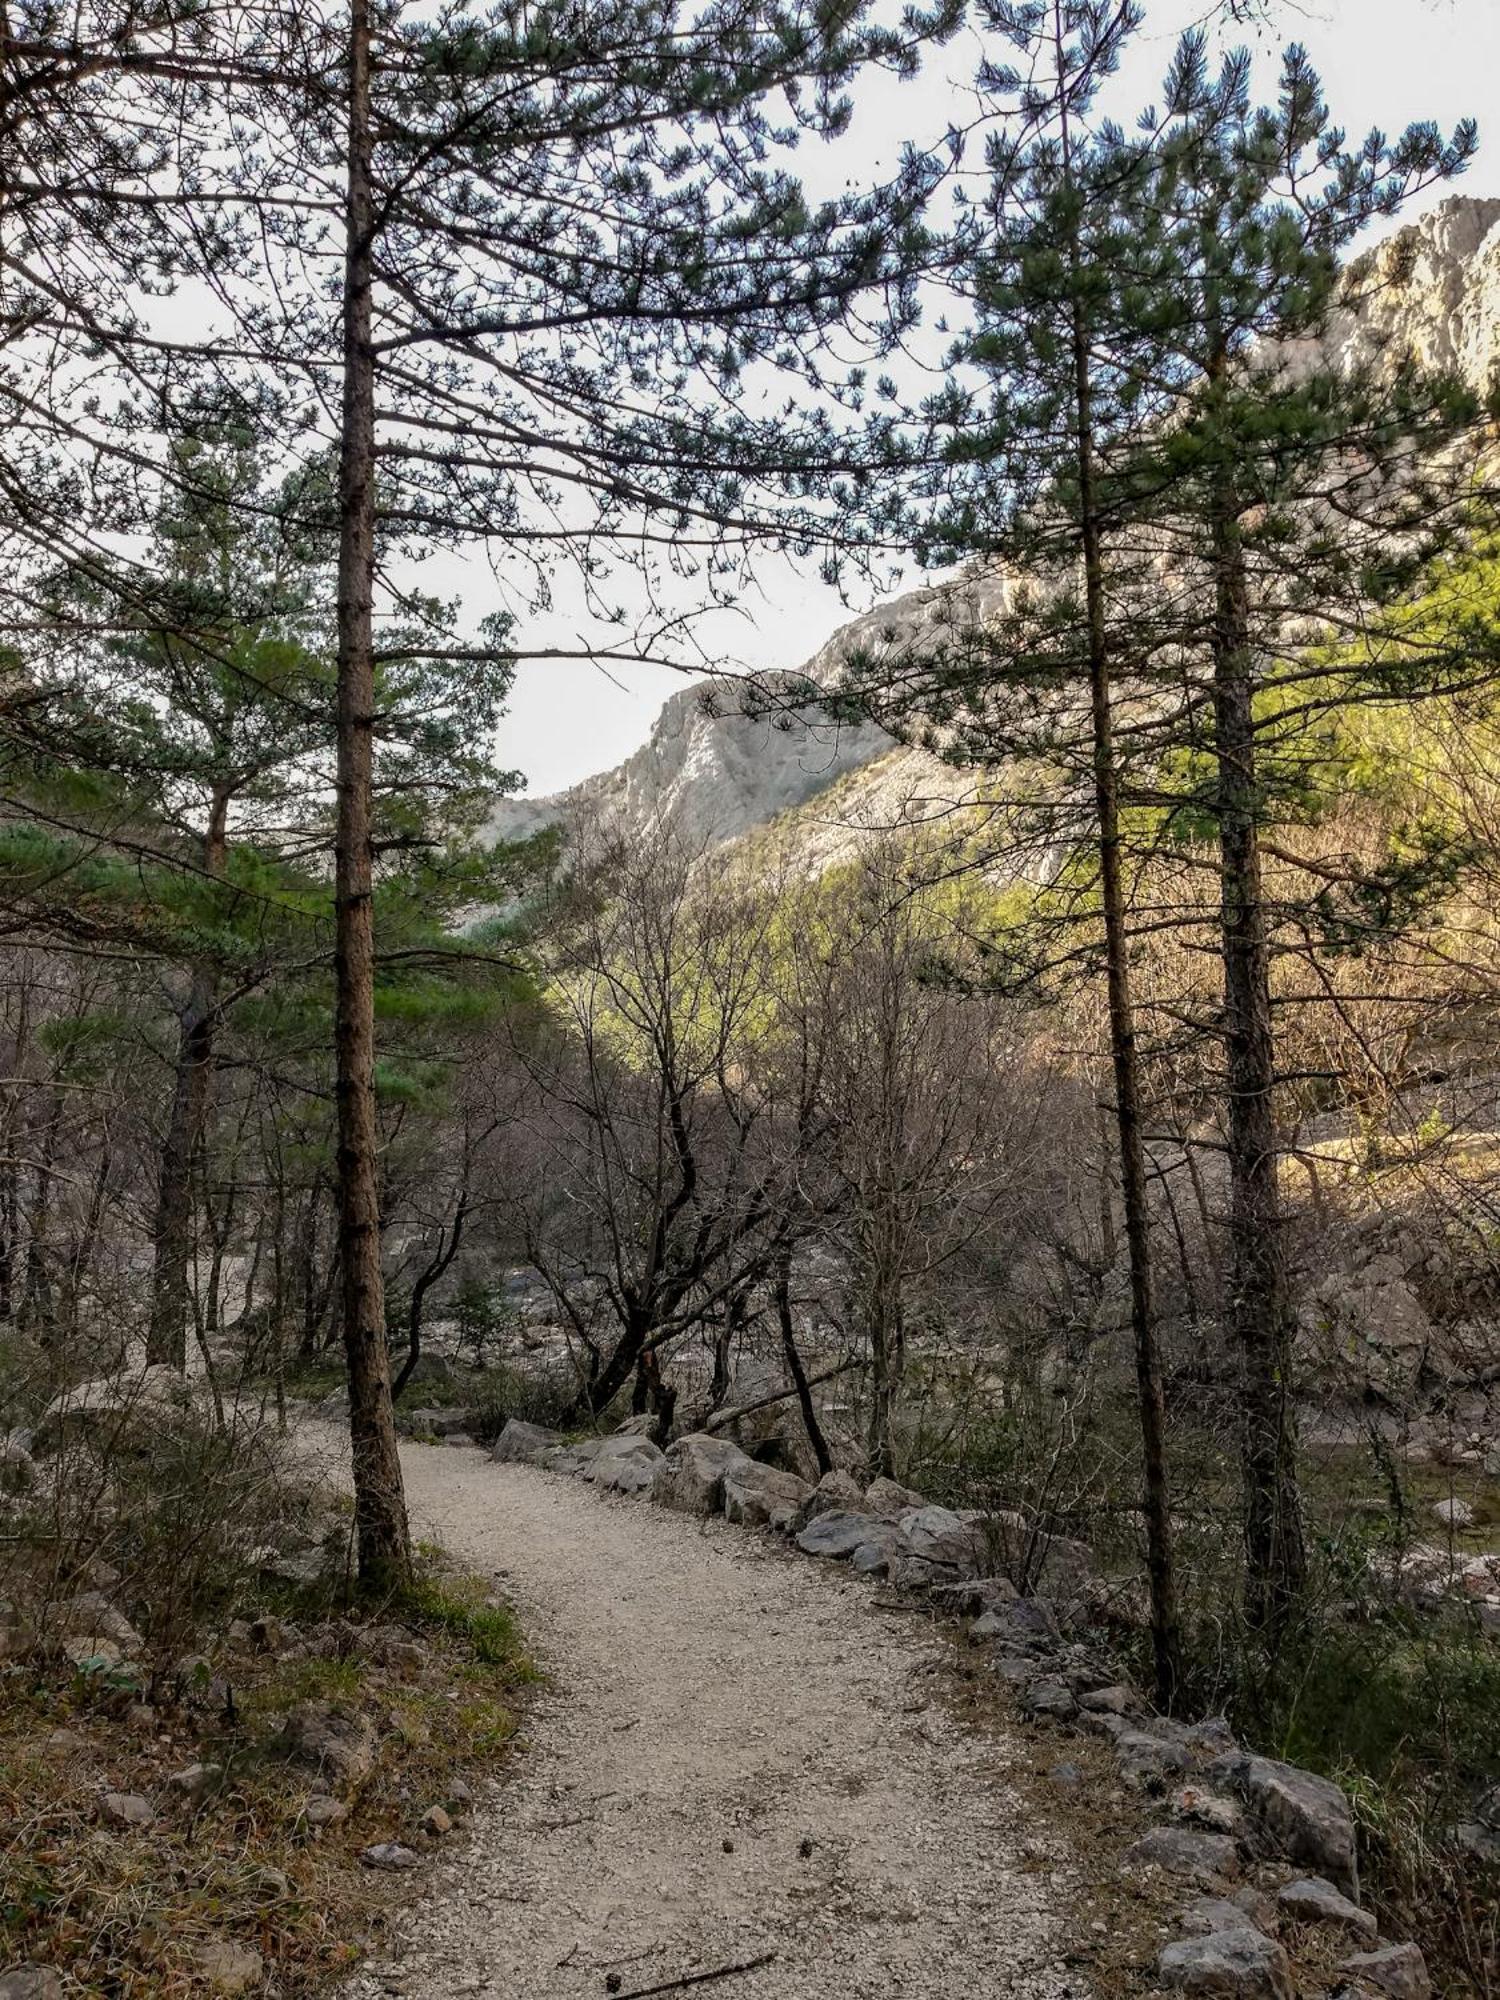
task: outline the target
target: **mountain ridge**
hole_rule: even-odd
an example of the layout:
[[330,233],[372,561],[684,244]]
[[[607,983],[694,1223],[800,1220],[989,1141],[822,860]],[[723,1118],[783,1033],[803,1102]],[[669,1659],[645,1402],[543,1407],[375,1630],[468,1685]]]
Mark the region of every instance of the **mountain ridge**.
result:
[[[493,839],[514,839],[601,810],[642,834],[660,816],[671,815],[689,842],[705,846],[742,838],[778,822],[795,822],[796,848],[808,866],[824,868],[851,852],[866,829],[948,815],[974,797],[978,775],[955,770],[924,750],[904,745],[874,722],[834,722],[816,703],[800,699],[809,685],[828,689],[851,659],[910,652],[928,630],[953,624],[956,611],[980,622],[1003,601],[1007,584],[996,573],[971,571],[903,592],[844,623],[800,668],[743,678],[717,675],[669,697],[644,744],[620,764],[549,797],[498,800],[487,831]],[[1345,290],[1358,298],[1335,312],[1317,348],[1345,368],[1395,350],[1482,387],[1500,362],[1500,197],[1453,196],[1351,262]]]

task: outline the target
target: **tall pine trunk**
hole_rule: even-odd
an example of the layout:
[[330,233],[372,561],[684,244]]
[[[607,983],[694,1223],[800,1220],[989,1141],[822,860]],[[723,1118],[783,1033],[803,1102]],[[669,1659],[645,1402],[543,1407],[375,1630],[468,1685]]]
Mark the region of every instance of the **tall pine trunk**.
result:
[[1296,1457],[1296,1419],[1290,1378],[1293,1320],[1278,1179],[1279,1143],[1275,1107],[1275,1058],[1270,989],[1270,951],[1262,885],[1248,580],[1232,494],[1223,493],[1216,504],[1212,525],[1216,599],[1213,633],[1213,695],[1221,868],[1221,944],[1224,972],[1224,1037],[1227,1063],[1230,1262],[1227,1320],[1241,1370],[1246,1616],[1251,1628],[1275,1639],[1304,1586],[1306,1563]]
[[[1142,1129],[1138,1056],[1121,857],[1118,779],[1098,494],[1093,388],[1088,331],[1081,303],[1075,295],[1070,315],[1081,535],[1085,588],[1091,712],[1092,758],[1106,952],[1108,1014],[1131,1302],[1131,1318],[1143,1460],[1143,1494],[1156,1699],[1165,1712],[1173,1708],[1180,1677],[1180,1630],[1174,1569],[1166,1445],[1165,1399],[1154,1306],[1145,1149]],[[1071,178],[1067,85],[1059,9],[1055,17],[1063,158]],[[1075,276],[1081,261],[1075,230],[1070,245]]]
[[1107,1000],[1143,1464],[1143,1493],[1156,1698],[1164,1712],[1173,1708],[1180,1676],[1180,1633],[1174,1570],[1167,1461],[1165,1396],[1154,1305],[1149,1213],[1135,1018],[1128,959],[1128,932],[1122,872],[1118,774],[1113,729],[1111,678],[1105,618],[1103,573],[1095,495],[1087,356],[1081,324],[1075,324],[1075,350],[1079,371],[1079,463],[1089,656],[1094,787],[1106,952]]
[[338,1240],[342,1287],[342,1328],[347,1360],[359,1578],[364,1586],[383,1590],[403,1578],[409,1566],[409,1538],[392,1403],[380,1253],[378,1136],[374,1080],[373,786],[375,508],[375,360],[373,344],[372,38],[369,0],[353,0],[350,19],[345,281],[343,303],[343,389],[339,484],[335,1033],[338,1134]]

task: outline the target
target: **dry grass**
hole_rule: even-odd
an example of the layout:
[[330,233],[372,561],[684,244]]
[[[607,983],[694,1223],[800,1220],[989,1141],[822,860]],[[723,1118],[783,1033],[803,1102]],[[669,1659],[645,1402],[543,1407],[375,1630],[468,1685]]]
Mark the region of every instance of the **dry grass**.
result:
[[[0,1962],[51,1964],[68,1976],[70,1991],[123,1999],[214,1991],[198,1959],[205,1946],[231,1940],[262,1954],[268,1991],[303,1993],[377,1943],[388,1911],[413,1878],[371,1873],[356,1858],[372,1842],[394,1839],[418,1850],[435,1844],[418,1824],[429,1807],[452,1798],[453,1781],[488,1776],[514,1733],[517,1702],[532,1675],[506,1612],[484,1600],[481,1586],[429,1575],[409,1602],[388,1612],[422,1641],[426,1661],[405,1676],[356,1655],[280,1662],[267,1655],[216,1659],[213,1671],[232,1675],[234,1709],[190,1686],[140,1713],[140,1690],[84,1674],[65,1680],[14,1667],[0,1677]],[[310,1785],[275,1752],[273,1741],[287,1707],[306,1698],[347,1702],[380,1720],[376,1768],[348,1799],[348,1818],[312,1837],[301,1816]],[[166,1786],[170,1775],[196,1760],[223,1765],[221,1784],[196,1807]],[[158,1809],[148,1827],[116,1827],[101,1808],[110,1791],[142,1794]]]

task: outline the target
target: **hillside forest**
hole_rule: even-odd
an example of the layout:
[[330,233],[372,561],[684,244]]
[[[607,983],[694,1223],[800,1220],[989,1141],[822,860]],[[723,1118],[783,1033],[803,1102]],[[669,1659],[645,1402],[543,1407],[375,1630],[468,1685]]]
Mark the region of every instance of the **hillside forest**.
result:
[[[752,0],[455,5],[9,0],[0,36],[0,1714],[11,1751],[77,1714],[121,1715],[221,1686],[211,1637],[272,1591],[289,1618],[316,1577],[347,1607],[389,1606],[511,1687],[522,1672],[499,1610],[433,1570],[408,1521],[399,1441],[492,1443],[514,1422],[578,1439],[712,1434],[810,1485],[838,1473],[1008,1524],[1000,1566],[1022,1597],[1056,1598],[1168,1717],[1225,1716],[1254,1747],[1336,1778],[1353,1797],[1367,1889],[1456,1995],[1500,1993],[1500,400],[1500,208],[1449,185],[1487,172],[1477,126],[1409,128],[1348,136],[1302,48],[1186,34],[1147,102],[1118,117],[1117,70],[1143,29],[1138,0],[935,0],[931,9]],[[755,728],[766,764],[856,739],[870,754],[725,838],[704,789],[594,788],[509,816],[505,709],[519,661],[571,670],[706,665],[694,728]],[[0,1942],[103,1993],[162,1993],[162,1954],[100,1916],[123,1893],[105,1850],[65,1854],[40,1822],[8,1856]],[[811,668],[740,677],[692,634],[786,560],[818,567],[866,615]],[[809,194],[798,165],[842,145],[863,77],[911,80],[969,47],[980,54],[950,128],[881,180]],[[307,1427],[348,1438],[352,1501],[314,1496],[298,1456]],[[292,1923],[276,1950],[286,1993],[343,1962]],[[473,1758],[510,1729],[477,1707],[447,1748]],[[36,1785],[0,1768],[18,1824]]]

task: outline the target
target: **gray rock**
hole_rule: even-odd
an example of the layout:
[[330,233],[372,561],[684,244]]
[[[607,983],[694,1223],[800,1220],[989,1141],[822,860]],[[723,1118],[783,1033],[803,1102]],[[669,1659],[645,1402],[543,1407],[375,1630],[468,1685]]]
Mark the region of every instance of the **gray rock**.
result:
[[865,1511],[864,1494],[858,1483],[846,1472],[835,1469],[822,1476],[813,1491],[803,1503],[797,1524],[799,1529],[820,1515],[834,1511],[861,1513]]
[[1085,1711],[1097,1714],[1110,1714],[1121,1717],[1140,1711],[1142,1700],[1134,1688],[1123,1682],[1087,1690],[1079,1694],[1079,1707]]
[[30,1491],[34,1487],[37,1477],[37,1465],[25,1440],[30,1434],[11,1433],[0,1439],[0,1493],[15,1495]]
[[1290,1964],[1280,1945],[1247,1924],[1238,1929],[1213,1930],[1169,1944],[1159,1956],[1160,1983],[1168,1990],[1208,1996],[1241,1996],[1243,2000],[1295,2000]]
[[308,1827],[319,1829],[338,1823],[348,1816],[349,1806],[328,1793],[314,1793],[308,1797],[299,1816]]
[[536,1462],[561,1475],[585,1478],[594,1458],[602,1448],[602,1439],[586,1438],[570,1444],[560,1445],[548,1451]]
[[860,1548],[871,1546],[889,1552],[896,1532],[890,1524],[868,1514],[833,1510],[815,1516],[796,1536],[797,1546],[808,1554],[837,1559],[851,1559]]
[[181,1415],[188,1405],[188,1389],[184,1380],[170,1366],[154,1365],[130,1374],[92,1380],[58,1393],[36,1421],[31,1448],[37,1457],[55,1450],[69,1437],[124,1437],[127,1433]]
[[893,1565],[898,1559],[899,1542],[897,1533],[889,1523],[876,1523],[877,1531],[852,1552],[851,1567],[856,1573],[889,1577]]
[[898,1519],[902,1513],[924,1507],[923,1496],[893,1480],[881,1477],[874,1480],[865,1490],[862,1504],[867,1512],[892,1520]]
[[408,1380],[416,1383],[431,1382],[447,1386],[455,1380],[455,1371],[452,1361],[439,1353],[423,1352],[417,1358],[411,1369]]
[[978,1617],[998,1607],[1015,1601],[1018,1593],[1007,1577],[982,1578],[935,1582],[931,1589],[931,1601],[940,1609],[961,1617]]
[[1317,1924],[1347,1931],[1373,1942],[1378,1934],[1378,1923],[1373,1914],[1358,1907],[1322,1877],[1301,1877],[1283,1886],[1278,1892],[1277,1901],[1282,1912],[1296,1922]]
[[465,1431],[458,1431],[446,1435],[441,1441],[445,1448],[459,1449],[464,1448],[472,1449],[478,1447],[478,1439],[470,1433]]
[[1462,1530],[1474,1526],[1475,1510],[1467,1501],[1454,1497],[1441,1499],[1432,1506],[1432,1513],[1436,1518],[1451,1528]]
[[50,1968],[31,1965],[20,1965],[0,1974],[0,2000],[63,2000],[64,1988],[60,1976]]
[[499,1462],[533,1464],[538,1463],[546,1453],[562,1444],[562,1434],[513,1418],[506,1422],[491,1452],[492,1459]]
[[1478,1821],[1493,1831],[1500,1832],[1500,1785],[1496,1785],[1481,1796],[1475,1805],[1474,1812]]
[[111,1791],[104,1794],[101,1803],[102,1815],[119,1826],[138,1827],[149,1825],[155,1817],[153,1808],[146,1798],[138,1794]]
[[1487,1864],[1500,1862],[1500,1833],[1478,1820],[1462,1821],[1447,1830],[1447,1839],[1453,1847],[1477,1861]]
[[966,1525],[959,1515],[939,1505],[925,1504],[905,1510],[896,1519],[906,1554],[925,1556],[946,1537],[961,1535]]
[[291,1709],[277,1745],[288,1760],[315,1771],[337,1785],[356,1786],[369,1776],[375,1761],[378,1735],[368,1714],[346,1710],[331,1703],[306,1701]]
[[324,1581],[328,1566],[328,1558],[321,1549],[300,1551],[278,1551],[263,1556],[258,1565],[258,1575],[264,1581],[299,1588],[316,1587]]
[[1126,1849],[1122,1861],[1129,1867],[1138,1869],[1154,1867],[1168,1873],[1207,1883],[1222,1879],[1232,1879],[1238,1874],[1239,1862],[1236,1842],[1229,1837],[1179,1825],[1153,1828]]
[[1237,1836],[1242,1828],[1244,1816],[1241,1806],[1232,1798],[1210,1792],[1195,1785],[1187,1785],[1176,1791],[1171,1801],[1171,1811],[1177,1820],[1205,1828],[1210,1831]]
[[723,1475],[724,1510],[727,1520],[749,1527],[769,1526],[781,1531],[789,1530],[812,1489],[795,1474],[747,1459],[743,1465],[731,1465]]
[[1057,1720],[1070,1720],[1077,1712],[1077,1702],[1066,1681],[1057,1675],[1044,1675],[1031,1683],[1021,1695],[1020,1704],[1023,1712],[1034,1717],[1041,1716]]
[[226,1994],[244,1994],[260,1986],[264,1975],[264,1964],[259,1953],[235,1940],[220,1940],[198,1947],[194,1954],[200,1973],[213,1990]]
[[1353,1956],[1342,1962],[1339,1969],[1359,1993],[1385,1996],[1385,2000],[1430,2000],[1432,1985],[1422,1952],[1413,1942],[1381,1948]]
[[1237,1902],[1220,1897],[1200,1897],[1187,1905],[1178,1915],[1179,1927],[1190,1936],[1204,1936],[1219,1932],[1243,1930],[1248,1927],[1246,1913]]
[[425,1407],[398,1412],[398,1427],[403,1433],[420,1437],[429,1436],[441,1439],[451,1435],[472,1430],[480,1415],[476,1408],[438,1407]]
[[1347,1798],[1338,1786],[1325,1778],[1285,1763],[1263,1757],[1235,1754],[1222,1757],[1209,1767],[1209,1776],[1244,1800],[1263,1835],[1291,1859],[1315,1867],[1354,1900],[1359,1897],[1355,1827]]
[[169,1776],[166,1782],[178,1794],[196,1804],[209,1794],[223,1777],[223,1767],[215,1763],[194,1762]]
[[1226,1719],[1219,1716],[1180,1726],[1181,1740],[1197,1754],[1215,1757],[1234,1753],[1238,1747],[1233,1733]]
[[976,1643],[997,1640],[1005,1644],[1031,1644],[1045,1647],[1057,1643],[1060,1637],[1056,1619],[1049,1606],[1043,1600],[1018,1597],[1010,1601],[998,1603],[978,1618],[970,1628],[969,1637]]
[[664,1461],[664,1454],[648,1439],[636,1435],[616,1436],[603,1440],[584,1476],[602,1490],[629,1493],[643,1493],[651,1490],[658,1469]]
[[746,1454],[730,1440],[704,1433],[691,1433],[672,1442],[662,1460],[655,1468],[652,1499],[675,1510],[707,1517],[723,1512],[724,1504],[724,1477],[729,1468],[751,1463]]
[[1191,1755],[1183,1745],[1155,1732],[1138,1729],[1127,1729],[1115,1736],[1114,1749],[1121,1775],[1130,1783],[1144,1787],[1161,1786],[1191,1768]]
[[368,1868],[389,1871],[400,1871],[412,1869],[419,1865],[421,1857],[418,1853],[398,1842],[382,1842],[363,1848],[358,1857],[362,1865]]
[[58,1617],[61,1630],[70,1637],[106,1639],[122,1649],[122,1653],[138,1653],[145,1643],[131,1624],[100,1591],[90,1590],[79,1594],[58,1606]]

